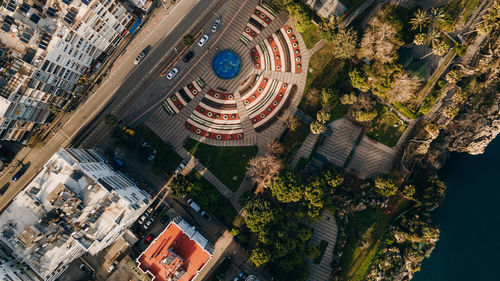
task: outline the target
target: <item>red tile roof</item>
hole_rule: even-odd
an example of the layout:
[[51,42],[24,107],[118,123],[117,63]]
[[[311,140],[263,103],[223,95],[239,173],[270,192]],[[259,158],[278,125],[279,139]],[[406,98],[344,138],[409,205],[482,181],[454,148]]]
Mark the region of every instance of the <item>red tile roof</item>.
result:
[[[140,269],[145,272],[148,271],[154,276],[153,280],[160,281],[167,281],[168,277],[172,277],[174,272],[183,269],[186,273],[177,280],[182,281],[188,281],[193,279],[199,271],[212,256],[197,243],[189,238],[175,223],[170,223],[158,238],[142,253],[137,260]],[[172,257],[170,262],[165,262],[165,259],[170,256]]]

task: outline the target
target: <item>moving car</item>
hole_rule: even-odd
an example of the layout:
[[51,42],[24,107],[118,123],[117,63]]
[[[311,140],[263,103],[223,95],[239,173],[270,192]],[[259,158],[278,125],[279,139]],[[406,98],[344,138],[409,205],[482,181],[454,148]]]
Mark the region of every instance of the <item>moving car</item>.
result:
[[171,80],[178,72],[179,71],[177,67],[174,67],[167,75],[167,79]]
[[220,18],[217,18],[214,23],[212,27],[212,32],[215,33],[218,29],[221,22]]
[[193,51],[189,51],[183,58],[183,62],[187,63],[188,62],[190,61],[193,56],[194,58],[194,53]]
[[135,58],[134,63],[136,65],[138,65],[146,55],[147,54],[143,51]]
[[185,164],[183,163],[181,163],[176,169],[174,172],[174,174],[177,174],[185,168]]
[[209,39],[209,35],[207,34],[206,34],[202,36],[198,43],[198,46],[202,47],[208,40]]

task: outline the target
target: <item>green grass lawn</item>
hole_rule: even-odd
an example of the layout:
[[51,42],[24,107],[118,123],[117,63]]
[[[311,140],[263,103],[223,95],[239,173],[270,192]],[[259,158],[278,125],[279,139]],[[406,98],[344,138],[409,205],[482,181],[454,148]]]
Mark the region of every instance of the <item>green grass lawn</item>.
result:
[[384,106],[378,109],[379,114],[369,127],[366,128],[366,135],[390,147],[392,147],[396,145],[399,139],[405,131],[408,125],[402,121],[395,114],[391,112]]
[[300,146],[310,133],[310,129],[308,124],[303,121],[299,119],[299,124],[293,132],[288,129],[287,128],[280,138],[279,142],[284,146],[283,158],[285,163],[289,163],[292,161]]
[[306,29],[303,33],[301,33],[303,39],[307,48],[307,49],[311,49],[315,44],[321,40],[321,37],[320,32],[318,26],[311,24]]
[[328,44],[312,55],[309,64],[309,70],[306,82],[305,93],[311,88],[315,88],[319,89],[327,87],[339,88],[344,82],[348,81],[348,73],[350,69],[350,65],[349,61],[338,59],[334,59],[332,56],[333,45]]
[[189,192],[189,196],[193,198],[200,207],[220,220],[227,228],[231,228],[235,219],[237,215],[236,211],[228,200],[224,196],[219,193],[217,189],[208,182],[200,173],[195,173],[190,175],[192,181],[195,183],[192,188]]
[[155,158],[153,161],[153,169],[162,171],[167,173],[171,173],[175,170],[182,160],[182,157],[180,156],[173,150],[159,137],[150,129],[146,125],[142,124],[136,128],[137,134],[141,137],[150,145],[157,151]]
[[351,222],[346,229],[347,233],[347,243],[345,247],[341,262],[343,280],[359,281],[363,280],[367,270],[371,264],[376,253],[380,242],[392,217],[386,214],[380,209],[368,208],[362,211],[354,213],[354,217],[350,220]]
[[239,147],[229,146],[225,147],[217,146],[213,146],[198,142],[192,139],[189,139],[184,146],[186,149],[204,165],[220,180],[232,191],[236,191],[239,187],[245,174],[248,161],[256,155],[258,150],[257,146],[245,146]]
[[444,7],[445,11],[451,14],[454,18],[458,18],[460,14],[466,22],[469,18],[472,14],[475,8],[478,7],[481,2],[481,0],[471,0],[467,1],[459,0],[454,0]]

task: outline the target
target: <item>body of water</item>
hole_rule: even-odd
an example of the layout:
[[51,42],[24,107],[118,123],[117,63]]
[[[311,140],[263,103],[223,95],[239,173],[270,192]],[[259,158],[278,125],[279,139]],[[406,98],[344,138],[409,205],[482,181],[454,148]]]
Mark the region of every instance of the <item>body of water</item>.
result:
[[441,231],[440,239],[430,258],[424,260],[421,271],[416,274],[413,280],[418,281],[479,281],[500,280],[498,269],[500,264],[500,142],[500,138],[496,138],[487,148],[484,154],[475,156],[464,154],[453,154],[444,167],[440,172],[441,177],[447,185],[447,192],[443,203],[435,212],[435,219],[439,224]]

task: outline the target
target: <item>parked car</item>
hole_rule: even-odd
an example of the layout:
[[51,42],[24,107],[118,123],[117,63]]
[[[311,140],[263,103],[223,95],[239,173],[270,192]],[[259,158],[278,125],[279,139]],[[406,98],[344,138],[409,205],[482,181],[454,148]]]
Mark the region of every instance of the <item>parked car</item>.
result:
[[146,55],[146,53],[144,52],[142,52],[135,58],[134,63],[136,65],[138,65],[143,59]]
[[107,269],[107,272],[110,273],[115,269],[118,264],[118,262],[116,259],[111,266]]
[[87,273],[91,273],[91,271],[88,267],[88,266],[82,263],[81,265],[80,263],[80,269],[85,272]]
[[12,182],[16,182],[25,172],[25,171],[26,170],[22,169],[19,171],[11,178]]
[[214,23],[212,27],[212,32],[215,33],[218,29],[221,22],[220,18],[217,18]]
[[204,216],[204,218],[208,220],[206,221],[211,221],[211,216],[207,213],[205,211],[201,211],[201,213],[200,213],[203,218]]
[[148,244],[152,241],[153,237],[153,234],[149,234],[145,240],[144,239],[144,244]]
[[166,214],[160,219],[160,223],[163,224],[167,224],[170,220],[169,216]]
[[148,229],[152,224],[154,222],[154,218],[150,218],[144,225],[144,227],[143,225],[144,229]]
[[180,163],[180,164],[176,169],[174,172],[174,174],[177,174],[185,168],[185,164],[184,163]]
[[202,47],[208,40],[210,36],[207,34],[206,34],[202,36],[198,43],[198,46]]
[[167,79],[171,80],[178,72],[179,71],[177,67],[174,67],[167,75]]
[[146,215],[142,215],[139,219],[138,223],[140,224],[144,223],[145,219],[146,219]]
[[183,62],[187,63],[188,62],[194,57],[194,53],[193,51],[189,51],[183,58]]
[[200,212],[201,210],[201,209],[192,199],[188,199],[187,202],[190,207],[197,212]]
[[249,276],[244,272],[240,272],[238,276],[240,278],[243,280],[244,280]]

